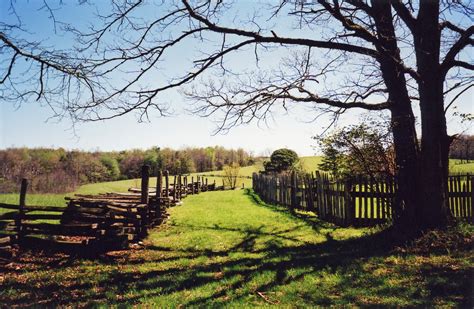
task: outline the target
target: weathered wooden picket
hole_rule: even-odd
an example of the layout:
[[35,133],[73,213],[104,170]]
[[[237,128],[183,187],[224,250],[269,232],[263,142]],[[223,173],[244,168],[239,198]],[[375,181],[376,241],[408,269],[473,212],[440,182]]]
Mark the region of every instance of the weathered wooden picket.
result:
[[67,207],[49,206],[27,206],[25,202],[28,183],[26,179],[22,181],[18,205],[0,203],[0,208],[9,209],[10,211],[0,215],[0,257],[2,252],[8,251],[12,244],[27,246],[32,242],[36,243],[44,241],[53,242],[57,245],[70,248],[79,245],[79,250],[91,251],[127,248],[132,242],[136,242],[146,237],[148,229],[162,223],[168,216],[166,208],[179,204],[182,199],[191,194],[218,189],[215,184],[208,184],[208,180],[198,176],[194,182],[194,176],[188,183],[188,176],[175,175],[171,185],[168,171],[162,172],[158,171],[156,188],[149,188],[149,166],[143,166],[141,188],[130,188],[128,193],[108,193],[93,195],[83,195],[78,194],[72,197],[66,197]]
[[[253,189],[265,202],[287,206],[291,209],[301,209],[316,212],[321,219],[343,226],[353,225],[358,226],[371,226],[392,220],[394,202],[397,183],[393,177],[374,179],[359,177],[344,180],[332,178],[327,174],[317,173],[300,176],[295,173],[276,175],[253,174]],[[472,222],[474,218],[473,212],[474,176],[470,175],[449,176],[448,182],[449,195],[449,209],[454,217]]]

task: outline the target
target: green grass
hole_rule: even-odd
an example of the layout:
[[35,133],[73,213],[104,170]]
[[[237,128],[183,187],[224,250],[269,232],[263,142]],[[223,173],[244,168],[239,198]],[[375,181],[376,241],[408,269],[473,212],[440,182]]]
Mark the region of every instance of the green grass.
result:
[[463,173],[463,174],[467,173],[474,174],[474,162],[466,163],[461,163],[461,160],[451,159],[449,169],[451,173]]
[[112,253],[96,259],[71,258],[65,255],[45,256],[38,253],[25,253],[0,270],[0,302],[6,306],[114,306],[175,307],[182,306],[219,307],[223,306],[236,307],[265,306],[286,307],[325,306],[346,307],[384,306],[397,307],[469,307],[470,283],[473,255],[468,251],[457,251],[424,255],[389,251],[377,230],[341,228],[322,222],[307,213],[290,214],[283,208],[265,204],[246,190],[210,192],[187,197],[182,206],[171,208],[169,221],[163,226],[151,232],[144,249]]
[[[258,162],[253,165],[240,168],[239,172],[239,176],[243,176],[242,178],[238,178],[237,183],[237,187],[241,187],[243,183],[246,188],[252,188],[252,179],[248,178],[252,176],[252,174],[263,170],[263,162]],[[210,171],[206,172],[191,174],[193,176],[200,175],[210,176],[208,177],[208,182],[211,183],[215,180],[217,185],[222,185],[223,178],[218,176],[224,175],[224,171]],[[218,177],[213,177],[209,175],[214,175]]]
[[305,171],[309,172],[313,172],[317,170],[319,170],[318,166],[322,161],[322,157],[320,156],[308,156],[306,157],[301,157],[300,160],[302,166]]

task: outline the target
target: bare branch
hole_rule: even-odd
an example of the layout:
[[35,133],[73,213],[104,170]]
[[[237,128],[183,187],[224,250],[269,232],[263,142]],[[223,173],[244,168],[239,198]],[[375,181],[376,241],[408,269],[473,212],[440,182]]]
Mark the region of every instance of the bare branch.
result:
[[441,65],[441,70],[445,75],[448,71],[448,70],[455,66],[459,66],[467,68],[472,70],[472,65],[463,63],[464,62],[458,62],[455,60],[460,51],[464,49],[468,45],[474,46],[474,41],[471,37],[474,33],[474,26],[470,26],[468,29],[464,30],[457,28],[456,32],[462,33],[457,42],[453,44],[453,45],[448,52],[445,57]]

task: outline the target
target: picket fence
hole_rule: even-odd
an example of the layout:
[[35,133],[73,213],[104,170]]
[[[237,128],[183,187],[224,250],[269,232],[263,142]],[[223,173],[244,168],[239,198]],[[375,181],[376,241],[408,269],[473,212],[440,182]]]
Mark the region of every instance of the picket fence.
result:
[[[253,189],[265,202],[286,206],[292,210],[297,209],[313,211],[323,220],[343,226],[370,226],[390,222],[393,218],[393,208],[397,183],[394,177],[387,177],[376,179],[361,177],[354,177],[350,179],[335,179],[324,173],[317,172],[314,174],[308,174],[301,176],[295,173],[277,175],[253,174]],[[473,212],[474,176],[469,175],[454,175],[448,177],[448,185],[449,209],[454,217],[471,222],[474,220]]]

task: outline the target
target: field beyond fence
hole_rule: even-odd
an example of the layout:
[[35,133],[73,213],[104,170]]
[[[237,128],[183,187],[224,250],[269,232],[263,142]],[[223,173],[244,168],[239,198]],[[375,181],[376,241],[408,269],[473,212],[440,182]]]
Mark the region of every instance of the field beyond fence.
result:
[[[387,177],[375,180],[363,177],[356,177],[344,180],[331,178],[328,174],[316,173],[315,177],[311,174],[300,176],[295,173],[278,175],[253,174],[253,189],[265,202],[287,206],[291,209],[300,209],[316,212],[321,219],[343,226],[370,226],[390,222],[393,218],[393,209],[395,195],[398,186],[394,177]],[[448,176],[448,196],[450,213],[456,218],[472,222],[474,218],[473,214],[474,176],[468,174]]]

